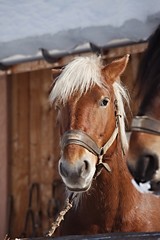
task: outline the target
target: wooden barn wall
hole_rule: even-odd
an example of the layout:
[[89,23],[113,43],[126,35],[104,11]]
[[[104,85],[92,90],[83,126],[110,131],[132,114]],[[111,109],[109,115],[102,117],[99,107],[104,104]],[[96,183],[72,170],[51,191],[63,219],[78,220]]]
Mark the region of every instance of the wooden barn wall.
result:
[[37,230],[37,235],[42,235],[49,226],[49,221],[47,213],[48,209],[47,209],[49,202],[52,198],[52,182],[58,178],[57,171],[57,160],[59,152],[59,147],[58,134],[54,110],[50,105],[48,101],[48,95],[51,83],[51,74],[50,70],[42,70],[12,75],[10,78],[10,83],[11,107],[10,111],[11,123],[11,131],[10,146],[11,150],[10,169],[10,187],[11,207],[9,219],[9,234],[14,237],[25,235],[25,232],[32,232],[32,219],[34,214],[34,220],[33,224],[42,224],[43,228],[38,226],[36,230],[34,225],[33,231]]
[[126,87],[129,93],[130,99],[130,109],[126,108],[127,117],[128,121],[128,129],[130,126],[130,124],[133,116],[136,115],[139,107],[140,101],[141,100],[137,98],[135,88],[137,73],[139,65],[142,55],[142,53],[135,53],[137,54],[132,54],[130,57],[129,62],[126,69],[121,78],[122,81]]
[[[64,191],[63,187],[55,189],[59,177],[57,169],[57,161],[59,157],[59,139],[56,120],[56,114],[54,108],[49,105],[48,98],[51,81],[51,69],[43,69],[45,70],[40,70],[9,75],[10,107],[10,151],[9,174],[9,202],[8,233],[12,238],[16,237],[41,236],[48,230],[54,214],[59,206],[57,200],[60,200],[60,204],[62,204]],[[141,54],[137,53],[132,55],[131,55],[129,63],[122,79],[128,88],[131,95],[131,99],[133,99],[134,95],[133,87]],[[135,113],[137,106],[135,101],[131,101],[131,107]]]

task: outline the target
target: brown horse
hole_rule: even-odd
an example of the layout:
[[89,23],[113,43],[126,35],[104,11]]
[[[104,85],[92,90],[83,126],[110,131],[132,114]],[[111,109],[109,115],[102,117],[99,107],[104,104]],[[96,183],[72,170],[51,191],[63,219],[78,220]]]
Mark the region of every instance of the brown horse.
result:
[[154,193],[158,193],[160,190],[160,25],[149,39],[148,47],[146,50],[140,63],[136,85],[138,98],[141,96],[142,100],[138,114],[133,120],[131,128],[132,133],[130,139],[128,156],[127,161],[130,170],[137,182],[145,182],[151,179],[151,189]]
[[141,193],[136,189],[132,183],[132,178],[127,167],[124,153],[127,148],[127,141],[124,120],[125,115],[124,108],[124,99],[128,99],[125,89],[120,82],[119,77],[124,71],[128,61],[128,55],[103,67],[100,57],[92,56],[90,57],[79,57],[68,64],[56,80],[50,95],[51,102],[54,102],[58,111],[58,119],[60,127],[61,143],[61,157],[59,161],[59,172],[62,179],[66,186],[67,194],[76,193],[76,198],[74,199],[73,206],[65,216],[64,220],[61,224],[59,230],[60,235],[92,234],[123,231],[121,232],[138,231],[160,231],[160,211],[158,211],[160,204],[160,199],[150,193]]

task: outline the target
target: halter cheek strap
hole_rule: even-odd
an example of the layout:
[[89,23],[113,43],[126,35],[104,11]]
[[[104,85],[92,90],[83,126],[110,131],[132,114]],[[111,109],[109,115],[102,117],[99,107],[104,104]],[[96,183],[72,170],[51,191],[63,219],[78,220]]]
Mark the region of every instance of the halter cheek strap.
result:
[[102,161],[103,157],[103,156],[107,151],[113,143],[116,138],[118,134],[118,127],[116,127],[110,138],[106,143],[101,149],[101,156],[100,154],[98,160],[99,158],[99,160],[97,164],[97,166],[104,167],[107,171],[111,172],[110,166],[108,165],[109,164]]

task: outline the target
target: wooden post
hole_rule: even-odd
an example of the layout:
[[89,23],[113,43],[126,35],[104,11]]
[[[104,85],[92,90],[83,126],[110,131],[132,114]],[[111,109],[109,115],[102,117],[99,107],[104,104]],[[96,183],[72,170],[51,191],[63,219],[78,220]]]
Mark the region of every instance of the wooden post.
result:
[[7,233],[7,208],[8,188],[8,115],[7,86],[7,78],[6,74],[4,74],[0,76],[0,239],[4,239],[4,238]]

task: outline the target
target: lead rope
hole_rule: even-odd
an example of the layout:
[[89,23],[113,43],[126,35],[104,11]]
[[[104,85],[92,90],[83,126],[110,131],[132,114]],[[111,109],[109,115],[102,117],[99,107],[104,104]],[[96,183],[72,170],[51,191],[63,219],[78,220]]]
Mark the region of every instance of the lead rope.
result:
[[66,200],[65,206],[63,210],[60,211],[59,215],[58,215],[56,220],[52,223],[51,229],[49,231],[46,235],[46,237],[50,237],[53,236],[53,235],[58,227],[60,226],[61,221],[65,220],[64,219],[65,214],[71,209],[73,205],[73,201],[77,196],[77,194],[73,193],[71,193],[69,197]]

